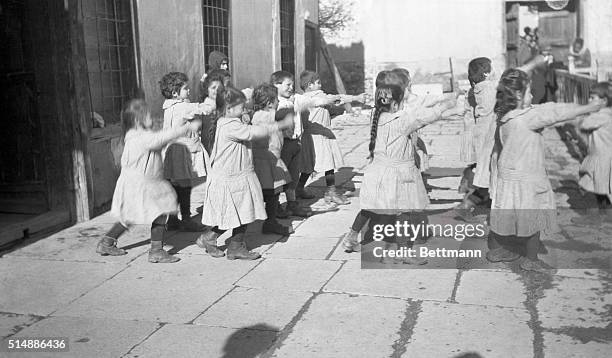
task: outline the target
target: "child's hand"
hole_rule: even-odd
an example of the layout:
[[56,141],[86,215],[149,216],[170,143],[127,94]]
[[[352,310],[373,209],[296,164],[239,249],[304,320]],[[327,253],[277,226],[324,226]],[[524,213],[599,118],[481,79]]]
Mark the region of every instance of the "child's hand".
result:
[[282,130],[289,129],[294,127],[294,123],[293,116],[286,116],[285,118],[281,120],[276,122],[278,126],[279,129]]
[[453,97],[446,99],[443,103],[442,101],[442,106],[443,110],[446,110],[455,108],[457,105],[457,98],[453,96]]
[[186,126],[188,126],[190,132],[195,132],[201,129],[202,123],[203,122],[199,119],[197,119],[187,122]]
[[[199,103],[201,104],[197,107],[199,107],[197,111],[198,111],[205,115],[211,114],[216,108],[217,107],[213,104],[209,104],[208,102]],[[196,111],[193,112],[196,114],[200,114],[201,113],[195,113]]]

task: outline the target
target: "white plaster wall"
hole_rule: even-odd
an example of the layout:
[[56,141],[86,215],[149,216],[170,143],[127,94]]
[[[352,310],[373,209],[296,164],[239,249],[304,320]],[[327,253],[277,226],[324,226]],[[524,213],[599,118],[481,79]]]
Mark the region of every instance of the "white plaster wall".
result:
[[605,66],[612,67],[612,1],[608,0],[583,0],[582,6],[584,25],[584,39],[586,45],[590,50],[594,59],[597,59],[604,63]]

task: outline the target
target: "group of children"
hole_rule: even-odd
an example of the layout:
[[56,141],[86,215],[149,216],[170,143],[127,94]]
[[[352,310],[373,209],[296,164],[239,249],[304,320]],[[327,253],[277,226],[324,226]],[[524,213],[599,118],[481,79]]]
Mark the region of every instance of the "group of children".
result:
[[[470,62],[468,72],[471,88],[466,98],[465,114],[466,132],[461,151],[462,159],[473,163],[465,171],[471,185],[461,184],[469,189],[463,201],[455,210],[465,221],[477,221],[471,211],[478,205],[491,205],[487,259],[492,262],[510,262],[525,256],[519,265],[524,270],[551,273],[552,269],[538,259],[541,231],[552,231],[557,227],[555,197],[545,169],[545,148],[542,130],[576,118],[582,130],[588,132],[589,152],[580,169],[580,187],[596,194],[599,211],[589,216],[571,219],[574,223],[598,225],[605,221],[612,222],[609,208],[612,189],[612,87],[610,83],[598,83],[591,91],[591,102],[586,105],[555,103],[531,105],[530,80],[529,73],[535,68],[546,64],[547,58],[540,56],[521,68],[506,70],[498,81],[494,78],[490,59],[476,58]],[[371,163],[365,170],[360,197],[361,210],[341,243],[346,250],[359,251],[358,234],[368,220],[375,220],[386,225],[401,220],[418,223],[417,214],[428,205],[427,195],[418,169],[417,150],[418,129],[436,120],[448,118],[457,113],[450,102],[432,107],[423,100],[412,106],[404,99],[409,95],[409,90],[390,70],[378,75],[373,117],[371,125],[370,156]],[[404,258],[393,262],[417,265],[426,263],[422,258]],[[413,242],[397,236],[391,245],[411,246]]]
[[[291,73],[279,71],[272,74],[269,82],[243,92],[231,86],[226,57],[220,57],[217,65],[202,78],[202,97],[199,103],[190,103],[187,75],[176,72],[168,73],[159,83],[165,99],[163,131],[154,131],[149,109],[142,100],[130,101],[122,113],[125,141],[121,172],[113,199],[112,212],[119,220],[98,244],[97,252],[103,255],[124,255],[125,251],[117,247],[117,239],[131,224],[151,225],[150,262],[177,262],[177,258],[163,250],[162,243],[167,223],[182,230],[202,232],[196,243],[212,256],[233,259],[258,259],[259,255],[247,249],[244,236],[247,224],[263,219],[262,232],[289,235],[293,230],[276,220],[290,215],[305,217],[311,213],[297,202],[298,198],[310,199],[315,196],[304,188],[312,172],[324,173],[327,189],[324,198],[330,208],[350,202],[335,186],[335,170],[343,166],[342,154],[332,130],[328,106],[365,100],[364,96],[328,95],[322,91],[319,77],[315,72],[305,71],[298,78],[303,94],[294,94],[294,78]],[[369,145],[369,164],[365,169],[360,195],[360,210],[341,244],[346,251],[360,251],[359,233],[369,220],[384,224],[400,220],[418,222],[429,201],[422,174],[427,168],[427,152],[418,130],[438,120],[465,116],[466,130],[461,150],[462,159],[472,163],[466,170],[465,198],[456,211],[465,221],[475,221],[472,211],[477,205],[491,206],[487,259],[492,262],[515,261],[521,256],[512,246],[522,246],[525,258],[519,266],[525,270],[551,272],[537,257],[540,244],[540,232],[556,228],[555,197],[545,169],[543,129],[579,117],[580,128],[589,133],[589,153],[580,169],[580,186],[596,194],[601,213],[572,221],[581,224],[595,224],[611,220],[608,211],[612,189],[612,85],[600,82],[592,90],[591,102],[587,105],[549,103],[531,106],[529,72],[547,61],[540,55],[521,68],[507,70],[496,80],[489,58],[476,58],[468,64],[468,76],[471,86],[464,106],[456,106],[457,93],[434,96],[418,96],[412,93],[410,73],[404,69],[385,70],[377,75]],[[233,230],[226,254],[217,244],[217,239],[227,230]],[[398,237],[389,244],[410,247],[414,241]],[[427,262],[420,258],[403,258],[400,263],[419,265]],[[202,211],[202,223],[191,222],[199,207]],[[286,208],[279,207],[279,194],[285,192]],[[175,217],[178,207],[182,220]]]
[[[185,231],[203,232],[195,243],[212,256],[251,260],[259,258],[259,254],[249,251],[245,243],[246,226],[257,220],[264,220],[262,230],[264,234],[290,235],[293,228],[281,224],[276,218],[289,216],[308,217],[311,211],[297,203],[297,198],[310,199],[316,197],[305,189],[306,182],[314,172],[324,173],[327,187],[324,199],[328,210],[351,202],[335,188],[335,171],[343,166],[342,154],[332,130],[328,107],[357,101],[364,102],[366,96],[330,95],[323,93],[317,72],[303,71],[298,82],[304,94],[294,93],[294,76],[285,70],[272,73],[269,83],[241,91],[231,86],[227,57],[219,53],[212,53],[209,71],[201,78],[201,101],[193,104],[190,100],[189,78],[182,72],[170,72],[160,80],[161,93],[165,99],[163,104],[164,118],[162,131],[156,131],[148,108],[144,100],[131,100],[121,114],[125,136],[120,175],[116,186],[111,212],[119,220],[98,243],[97,252],[102,255],[125,255],[126,251],[117,247],[117,238],[132,225],[151,225],[151,243],[149,262],[174,263],[179,259],[162,249],[163,237],[168,227]],[[226,253],[217,244],[217,238],[228,230],[233,230]],[[285,192],[288,204],[283,209],[279,204],[279,194]],[[191,221],[201,211],[202,223]]]

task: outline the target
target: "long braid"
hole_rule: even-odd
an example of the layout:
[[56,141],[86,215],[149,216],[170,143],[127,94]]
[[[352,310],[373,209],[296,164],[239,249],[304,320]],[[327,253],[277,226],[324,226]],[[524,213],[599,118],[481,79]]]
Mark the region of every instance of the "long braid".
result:
[[381,108],[377,105],[372,115],[371,124],[370,136],[369,151],[369,155],[367,159],[368,159],[372,160],[374,156],[374,150],[375,150],[379,119],[382,112]]
[[379,119],[383,112],[390,112],[393,102],[400,103],[403,99],[404,91],[399,85],[384,84],[377,87],[375,94],[375,109],[372,115],[369,149],[369,154],[368,159],[373,160],[376,143]]

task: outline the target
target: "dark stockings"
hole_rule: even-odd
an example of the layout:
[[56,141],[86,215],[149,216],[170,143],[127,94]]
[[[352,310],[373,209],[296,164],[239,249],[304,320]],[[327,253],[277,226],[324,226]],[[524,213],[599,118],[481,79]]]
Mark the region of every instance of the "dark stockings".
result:
[[335,186],[335,176],[333,168],[332,170],[325,171],[325,176],[326,186],[329,187]]
[[115,223],[112,227],[105,235],[106,236],[112,238],[116,240],[122,234],[128,229],[119,223]]
[[310,173],[301,173],[298,183],[298,188],[304,188],[305,185],[307,181],[310,176]]
[[595,194],[599,210],[600,209],[607,209],[611,204],[611,203],[607,195],[605,195]]
[[173,186],[177,194],[182,220],[185,221],[189,220],[191,216],[190,201],[191,197],[191,193],[192,187]]
[[268,219],[267,217],[266,221],[271,222],[276,222],[277,211],[279,200],[279,194],[275,194],[273,190],[264,189],[263,192],[265,205],[265,209]]
[[526,239],[526,256],[529,260],[536,261],[538,258],[538,252],[540,248],[540,232],[539,232],[527,238]]

